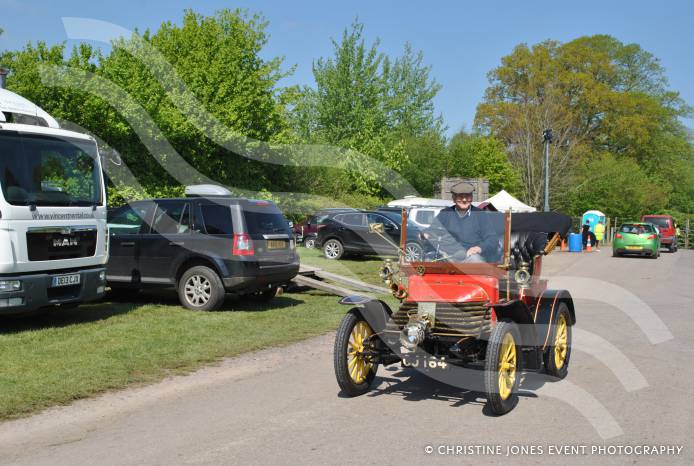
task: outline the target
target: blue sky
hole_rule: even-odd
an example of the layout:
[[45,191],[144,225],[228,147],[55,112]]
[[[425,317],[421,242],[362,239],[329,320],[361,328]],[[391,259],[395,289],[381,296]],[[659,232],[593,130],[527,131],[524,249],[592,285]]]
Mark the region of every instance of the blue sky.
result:
[[[311,63],[318,57],[331,55],[331,38],[339,38],[343,29],[356,17],[364,24],[368,40],[380,38],[382,50],[391,55],[399,55],[406,41],[424,52],[425,62],[432,67],[432,74],[443,87],[436,100],[437,111],[442,114],[451,134],[462,127],[471,128],[477,103],[481,100],[487,83],[486,73],[499,64],[500,58],[521,42],[531,44],[547,39],[567,41],[580,36],[603,33],[612,35],[626,43],[635,42],[658,57],[665,68],[672,89],[677,90],[688,103],[694,104],[694,42],[691,29],[694,18],[694,3],[671,1],[666,6],[650,1],[584,1],[580,2],[508,1],[467,2],[463,1],[415,2],[385,0],[379,1],[319,1],[285,0],[224,2],[216,0],[201,2],[170,0],[166,2],[121,0],[117,2],[0,0],[0,27],[6,30],[0,38],[0,50],[18,48],[30,41],[42,40],[51,44],[67,40],[61,17],[83,17],[112,22],[127,29],[154,29],[166,19],[179,23],[183,10],[192,6],[198,13],[209,14],[221,8],[244,8],[263,14],[269,22],[270,41],[263,53],[267,56],[284,55],[286,67],[297,65],[296,71],[284,84],[312,84]],[[685,124],[694,128],[694,119],[686,119]]]

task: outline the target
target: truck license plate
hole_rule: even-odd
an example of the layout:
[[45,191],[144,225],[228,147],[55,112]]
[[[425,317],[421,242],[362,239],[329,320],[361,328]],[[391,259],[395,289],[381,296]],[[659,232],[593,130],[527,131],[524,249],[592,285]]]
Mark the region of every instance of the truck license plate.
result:
[[66,275],[56,276],[52,277],[51,287],[59,287],[75,285],[80,284],[81,277],[80,274],[72,274]]

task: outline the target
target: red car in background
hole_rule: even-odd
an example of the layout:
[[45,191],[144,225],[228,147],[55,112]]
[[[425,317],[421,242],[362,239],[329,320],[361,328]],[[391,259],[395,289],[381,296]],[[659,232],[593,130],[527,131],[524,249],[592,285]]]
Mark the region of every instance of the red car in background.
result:
[[648,214],[641,217],[641,222],[648,222],[656,225],[660,233],[662,247],[667,247],[669,252],[673,253],[677,251],[677,237],[674,219],[669,215]]

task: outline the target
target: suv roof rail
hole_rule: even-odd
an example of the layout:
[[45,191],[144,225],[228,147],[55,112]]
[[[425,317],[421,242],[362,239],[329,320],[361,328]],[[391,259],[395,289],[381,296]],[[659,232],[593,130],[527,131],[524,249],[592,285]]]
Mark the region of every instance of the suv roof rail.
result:
[[225,187],[216,185],[208,184],[202,184],[198,185],[194,185],[186,186],[185,191],[186,197],[232,197],[233,193]]

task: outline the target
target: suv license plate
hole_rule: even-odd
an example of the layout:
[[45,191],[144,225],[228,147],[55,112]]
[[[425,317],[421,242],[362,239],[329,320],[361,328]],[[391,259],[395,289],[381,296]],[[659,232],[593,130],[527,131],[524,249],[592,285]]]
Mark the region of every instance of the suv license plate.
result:
[[287,242],[283,240],[268,240],[267,243],[267,248],[270,249],[282,249],[286,248],[286,246]]
[[75,285],[80,284],[81,280],[80,274],[72,274],[66,275],[56,276],[52,277],[51,287],[61,287]]

